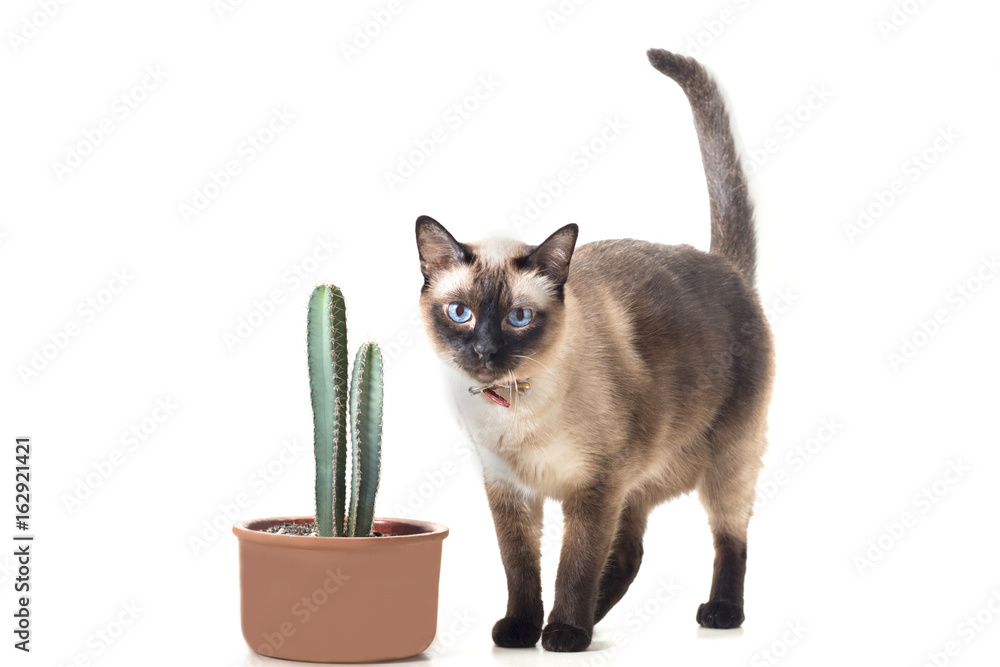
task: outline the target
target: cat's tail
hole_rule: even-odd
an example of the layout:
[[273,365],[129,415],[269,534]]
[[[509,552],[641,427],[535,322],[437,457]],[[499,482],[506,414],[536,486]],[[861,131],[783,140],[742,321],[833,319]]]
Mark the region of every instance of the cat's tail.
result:
[[740,162],[724,100],[713,78],[701,64],[693,59],[659,49],[651,49],[646,53],[654,68],[676,81],[689,99],[692,108],[710,195],[711,231],[711,251],[724,256],[731,260],[753,284],[756,264],[756,239],[752,204],[749,198],[746,178]]

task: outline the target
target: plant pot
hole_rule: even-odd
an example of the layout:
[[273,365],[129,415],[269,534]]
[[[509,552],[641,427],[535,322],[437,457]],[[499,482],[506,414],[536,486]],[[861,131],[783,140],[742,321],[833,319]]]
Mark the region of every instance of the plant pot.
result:
[[233,531],[239,541],[242,633],[250,648],[260,654],[285,659],[314,662],[372,662],[416,656],[430,645],[435,635],[442,542],[449,532],[447,527],[434,523],[394,519],[375,519],[374,530],[383,533],[384,537],[327,537],[279,535],[259,531],[286,522],[311,523],[313,516],[249,520],[235,523]]

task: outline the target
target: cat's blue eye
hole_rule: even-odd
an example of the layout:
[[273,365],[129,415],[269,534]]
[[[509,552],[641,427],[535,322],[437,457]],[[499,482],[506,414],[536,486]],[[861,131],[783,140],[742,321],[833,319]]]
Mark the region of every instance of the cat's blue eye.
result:
[[523,327],[530,323],[532,316],[532,312],[530,309],[522,308],[516,308],[509,312],[507,319],[510,324],[515,327]]
[[465,323],[471,318],[472,314],[470,309],[463,304],[457,302],[453,302],[447,306],[447,313],[452,320],[457,323]]

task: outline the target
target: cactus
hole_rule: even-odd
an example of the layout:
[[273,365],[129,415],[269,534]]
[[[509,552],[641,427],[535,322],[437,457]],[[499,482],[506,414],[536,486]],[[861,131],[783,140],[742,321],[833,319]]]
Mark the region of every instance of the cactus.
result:
[[345,503],[345,488],[335,482],[346,475],[346,427],[343,417],[347,395],[346,328],[344,301],[341,291],[334,286],[320,286],[314,290],[309,302],[307,341],[311,396],[314,420],[314,449],[316,460],[316,497],[318,533],[322,536],[343,536],[343,520],[334,521],[334,517],[343,517]]
[[367,343],[359,349],[355,358],[351,381],[350,410],[352,429],[352,450],[353,456],[351,501],[348,518],[348,535],[357,536],[371,535],[374,517],[374,505],[380,473],[383,390],[383,368],[381,351],[375,343]]
[[346,507],[347,415],[348,384],[345,306],[342,292],[335,286],[320,285],[314,290],[309,300],[307,342],[311,396],[314,419],[314,447],[316,462],[316,522],[320,536],[367,536],[371,534],[379,476],[382,408],[382,356],[377,344],[369,343],[359,349],[355,362],[350,400],[353,452],[352,487],[349,516],[345,516]]

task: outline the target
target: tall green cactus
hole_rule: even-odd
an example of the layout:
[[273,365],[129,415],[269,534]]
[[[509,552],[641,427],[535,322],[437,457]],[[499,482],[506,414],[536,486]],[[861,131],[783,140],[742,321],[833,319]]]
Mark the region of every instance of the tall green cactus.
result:
[[316,460],[316,496],[318,532],[322,536],[341,536],[344,532],[343,519],[335,521],[333,517],[343,517],[345,506],[345,488],[336,481],[346,476],[346,449],[347,431],[344,419],[344,409],[347,397],[347,359],[345,306],[342,292],[336,286],[319,286],[313,292],[309,302],[307,340],[311,396],[314,419],[314,449]]
[[350,407],[352,430],[352,445],[353,460],[351,502],[348,518],[348,535],[365,536],[371,535],[374,517],[374,503],[380,477],[383,393],[383,368],[381,351],[375,343],[367,343],[359,349],[355,358],[351,382]]
[[307,342],[311,396],[314,419],[314,449],[316,461],[316,518],[319,536],[366,536],[371,534],[380,467],[382,404],[382,356],[377,344],[369,343],[358,350],[351,390],[350,407],[353,436],[353,478],[349,516],[345,517],[347,442],[346,410],[348,397],[347,342],[344,296],[338,287],[322,285],[314,289],[309,302]]

